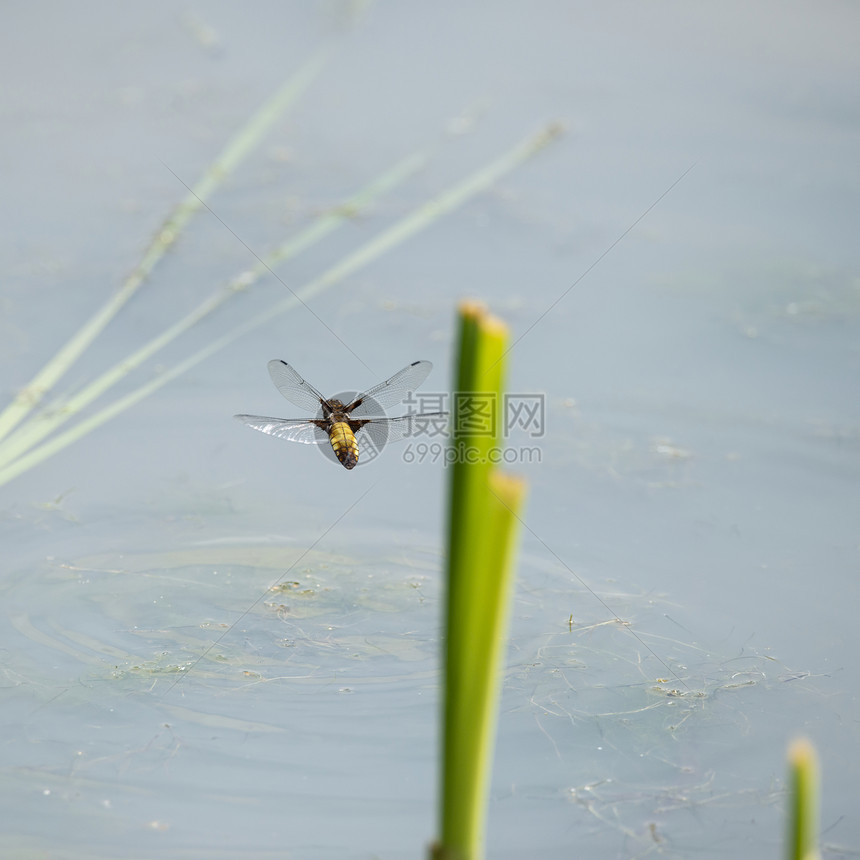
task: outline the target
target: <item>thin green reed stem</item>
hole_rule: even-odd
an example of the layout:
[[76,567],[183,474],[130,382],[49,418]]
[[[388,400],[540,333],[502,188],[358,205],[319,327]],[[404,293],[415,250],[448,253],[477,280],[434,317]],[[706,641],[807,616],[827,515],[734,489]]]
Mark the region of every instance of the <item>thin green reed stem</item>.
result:
[[182,229],[222,181],[250,152],[274,123],[302,94],[321,70],[328,55],[326,51],[317,53],[266,102],[231,141],[161,226],[138,264],[117,291],[51,359],[19,393],[0,415],[0,439],[5,438],[37,405],[111,321],[147,278],[155,266],[175,241]]
[[483,857],[488,791],[497,718],[502,659],[507,638],[508,609],[513,586],[515,546],[525,489],[523,480],[502,474],[491,462],[502,441],[504,398],[504,357],[509,339],[506,326],[477,303],[466,302],[460,307],[460,330],[453,409],[453,451],[449,497],[446,609],[444,644],[443,740],[439,812],[439,841],[430,848],[432,860],[479,860]]
[[789,748],[788,833],[786,855],[789,860],[817,860],[821,857],[818,850],[819,832],[819,815],[820,799],[818,761],[815,749],[809,740],[803,738],[793,741]]
[[330,212],[323,215],[307,228],[286,242],[250,269],[238,275],[172,326],[112,367],[69,399],[27,421],[0,444],[0,468],[12,462],[82,410],[146,360],[239,293],[246,291],[262,276],[270,273],[275,266],[288,260],[331,233],[375,199],[412,175],[426,163],[426,155],[413,154],[400,162]]
[[[446,669],[440,835],[442,844],[454,858],[474,858],[482,842],[489,745],[487,721],[495,702],[489,702],[487,683],[497,669],[487,663],[495,585],[500,571],[490,567],[499,538],[488,515],[491,466],[489,454],[500,442],[500,408],[503,391],[503,357],[508,331],[480,307],[470,304],[461,309],[461,344],[466,351],[459,357],[453,440],[456,453],[451,474],[445,653]],[[496,412],[490,428],[485,427],[488,407]],[[482,426],[475,431],[468,429],[469,422],[478,419]]]
[[330,269],[263,313],[245,322],[179,364],[94,415],[27,453],[0,471],[0,486],[50,457],[195,366],[255,328],[270,322],[273,317],[291,310],[374,261],[384,253],[431,224],[440,217],[489,187],[502,176],[541,150],[560,134],[558,125],[551,125],[518,145],[489,165],[477,171],[462,182],[433,198],[414,212],[403,218]]

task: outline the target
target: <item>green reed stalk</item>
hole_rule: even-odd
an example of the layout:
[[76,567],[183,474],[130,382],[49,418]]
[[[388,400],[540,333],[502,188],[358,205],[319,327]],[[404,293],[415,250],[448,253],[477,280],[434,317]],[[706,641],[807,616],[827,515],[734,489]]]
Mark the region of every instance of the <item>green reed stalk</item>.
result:
[[812,744],[807,739],[798,739],[790,745],[788,753],[790,773],[787,857],[791,860],[819,860],[818,841],[819,784],[817,755]]
[[509,602],[513,587],[515,546],[525,490],[524,481],[501,473],[492,465],[491,453],[500,450],[504,384],[504,358],[508,339],[507,326],[471,302],[461,306],[459,344],[453,410],[453,460],[449,499],[443,739],[439,842],[430,850],[434,860],[479,860],[483,855],[486,812]]

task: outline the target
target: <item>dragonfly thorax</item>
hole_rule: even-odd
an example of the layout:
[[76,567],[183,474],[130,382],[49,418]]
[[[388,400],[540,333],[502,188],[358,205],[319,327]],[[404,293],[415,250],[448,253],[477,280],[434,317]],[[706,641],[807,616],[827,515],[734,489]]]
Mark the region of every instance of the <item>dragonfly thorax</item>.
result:
[[331,427],[339,423],[344,423],[351,424],[352,420],[348,414],[339,409],[336,410],[328,411],[323,420],[324,420],[326,427]]

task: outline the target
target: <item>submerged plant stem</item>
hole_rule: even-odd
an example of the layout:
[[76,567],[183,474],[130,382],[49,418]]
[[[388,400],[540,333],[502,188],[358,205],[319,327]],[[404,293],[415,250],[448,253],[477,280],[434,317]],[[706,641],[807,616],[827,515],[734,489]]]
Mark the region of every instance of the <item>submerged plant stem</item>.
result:
[[407,157],[331,211],[319,217],[314,223],[286,242],[250,269],[233,278],[228,284],[205,300],[182,319],[108,370],[67,400],[28,420],[0,444],[0,467],[11,463],[77,414],[146,360],[239,293],[246,291],[264,275],[272,272],[273,267],[290,259],[331,233],[375,199],[412,175],[426,163],[426,156],[419,153]]
[[156,265],[176,240],[180,232],[216,188],[249,153],[273,124],[298,98],[322,69],[328,52],[318,52],[261,107],[227,145],[191,190],[162,224],[140,261],[122,285],[74,336],[62,347],[18,394],[0,415],[0,439],[4,438],[31,412],[103,330],[148,277]]
[[488,188],[501,177],[537,153],[560,134],[560,128],[554,124],[523,141],[495,161],[430,200],[329,269],[262,313],[246,321],[154,379],[50,440],[34,448],[0,469],[0,486],[40,463],[143,399],[188,370],[196,366],[250,331],[271,321],[273,317],[292,310],[374,261],[386,252],[433,223],[439,218]]

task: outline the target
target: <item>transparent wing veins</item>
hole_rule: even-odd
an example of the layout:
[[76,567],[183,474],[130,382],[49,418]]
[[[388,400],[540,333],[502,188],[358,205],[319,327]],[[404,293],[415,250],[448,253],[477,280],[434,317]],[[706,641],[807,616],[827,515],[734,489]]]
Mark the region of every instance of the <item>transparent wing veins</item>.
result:
[[367,437],[378,450],[386,444],[400,440],[404,438],[422,435],[429,428],[437,429],[440,422],[449,414],[445,412],[412,414],[394,418],[386,418],[371,420],[357,431],[356,436],[360,446],[363,437]]
[[416,361],[401,370],[388,379],[356,397],[353,403],[360,404],[353,408],[351,403],[346,409],[352,417],[359,417],[379,414],[378,408],[385,408],[393,406],[402,402],[409,392],[416,390],[425,380],[432,369],[432,363],[428,361]]
[[327,444],[329,440],[327,433],[312,422],[305,419],[284,419],[254,415],[236,414],[235,418],[244,424],[254,429],[275,437],[304,444]]
[[281,360],[270,360],[267,365],[271,379],[283,397],[295,405],[316,414],[320,413],[322,400],[326,399],[309,383],[304,380],[290,365]]

